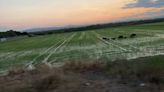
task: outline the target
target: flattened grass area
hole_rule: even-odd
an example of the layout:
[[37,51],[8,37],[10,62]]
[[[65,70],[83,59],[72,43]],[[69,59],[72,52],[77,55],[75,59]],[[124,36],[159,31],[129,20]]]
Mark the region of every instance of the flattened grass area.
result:
[[108,61],[109,60],[103,58],[99,60],[95,61],[70,61],[66,62],[63,66],[59,67],[51,67],[51,68],[46,65],[38,65],[36,69],[28,71],[17,67],[17,68],[11,70],[8,75],[0,77],[0,92],[163,92],[164,88],[164,59],[162,55],[161,56],[157,56],[147,57],[130,60],[118,60],[114,62]]

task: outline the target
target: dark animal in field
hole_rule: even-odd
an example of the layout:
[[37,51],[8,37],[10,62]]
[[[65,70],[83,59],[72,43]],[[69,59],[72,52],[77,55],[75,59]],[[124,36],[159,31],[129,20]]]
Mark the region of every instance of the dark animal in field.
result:
[[49,32],[46,34],[53,34],[53,32]]
[[31,34],[27,34],[28,37],[33,37],[35,36]]
[[132,34],[131,33],[130,38],[133,38],[137,36],[136,34]]
[[124,37],[124,39],[127,39],[127,37]]
[[109,40],[109,38],[104,37],[101,39],[105,40]]
[[111,38],[112,40],[116,40],[116,38]]
[[123,39],[125,37],[121,35],[117,38],[119,39]]

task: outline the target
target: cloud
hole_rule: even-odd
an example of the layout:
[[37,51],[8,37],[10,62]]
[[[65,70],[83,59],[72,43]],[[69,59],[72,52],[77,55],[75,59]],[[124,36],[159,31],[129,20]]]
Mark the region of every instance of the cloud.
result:
[[155,10],[149,11],[142,13],[136,14],[129,16],[123,17],[118,20],[122,21],[126,21],[137,20],[144,19],[157,18],[162,18],[164,15],[164,9],[159,9],[161,10]]
[[122,8],[159,8],[164,7],[164,0],[134,0],[137,2],[130,3],[128,4],[124,7]]
[[132,17],[137,17],[144,16],[149,18],[150,17],[154,17],[152,18],[159,17],[163,17],[164,15],[164,9],[159,10],[149,11],[139,14],[132,15],[134,16]]

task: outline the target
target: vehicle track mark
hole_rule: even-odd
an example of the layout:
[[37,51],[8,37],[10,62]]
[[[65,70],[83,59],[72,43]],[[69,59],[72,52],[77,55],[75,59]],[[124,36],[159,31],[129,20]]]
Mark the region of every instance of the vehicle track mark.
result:
[[93,32],[99,40],[100,40],[105,43],[109,45],[110,44],[124,51],[128,51],[128,50],[122,47],[110,42],[106,41],[101,38],[101,35],[95,32]]
[[46,63],[51,56],[55,53],[56,53],[57,50],[61,48],[61,47],[65,45],[65,43],[69,42],[76,34],[75,32],[74,34],[67,39],[66,39],[58,46],[53,50],[54,51],[50,53],[42,62],[42,63]]

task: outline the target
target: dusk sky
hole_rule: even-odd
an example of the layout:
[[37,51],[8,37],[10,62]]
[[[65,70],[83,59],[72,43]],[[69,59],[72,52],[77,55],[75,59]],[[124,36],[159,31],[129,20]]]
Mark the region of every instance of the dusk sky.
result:
[[59,26],[78,25],[82,25],[93,24],[110,22],[117,21],[122,21],[136,19],[154,18],[157,17],[164,17],[164,0],[0,0],[0,31],[5,31],[10,29],[21,30],[27,29],[29,28],[48,27]]

